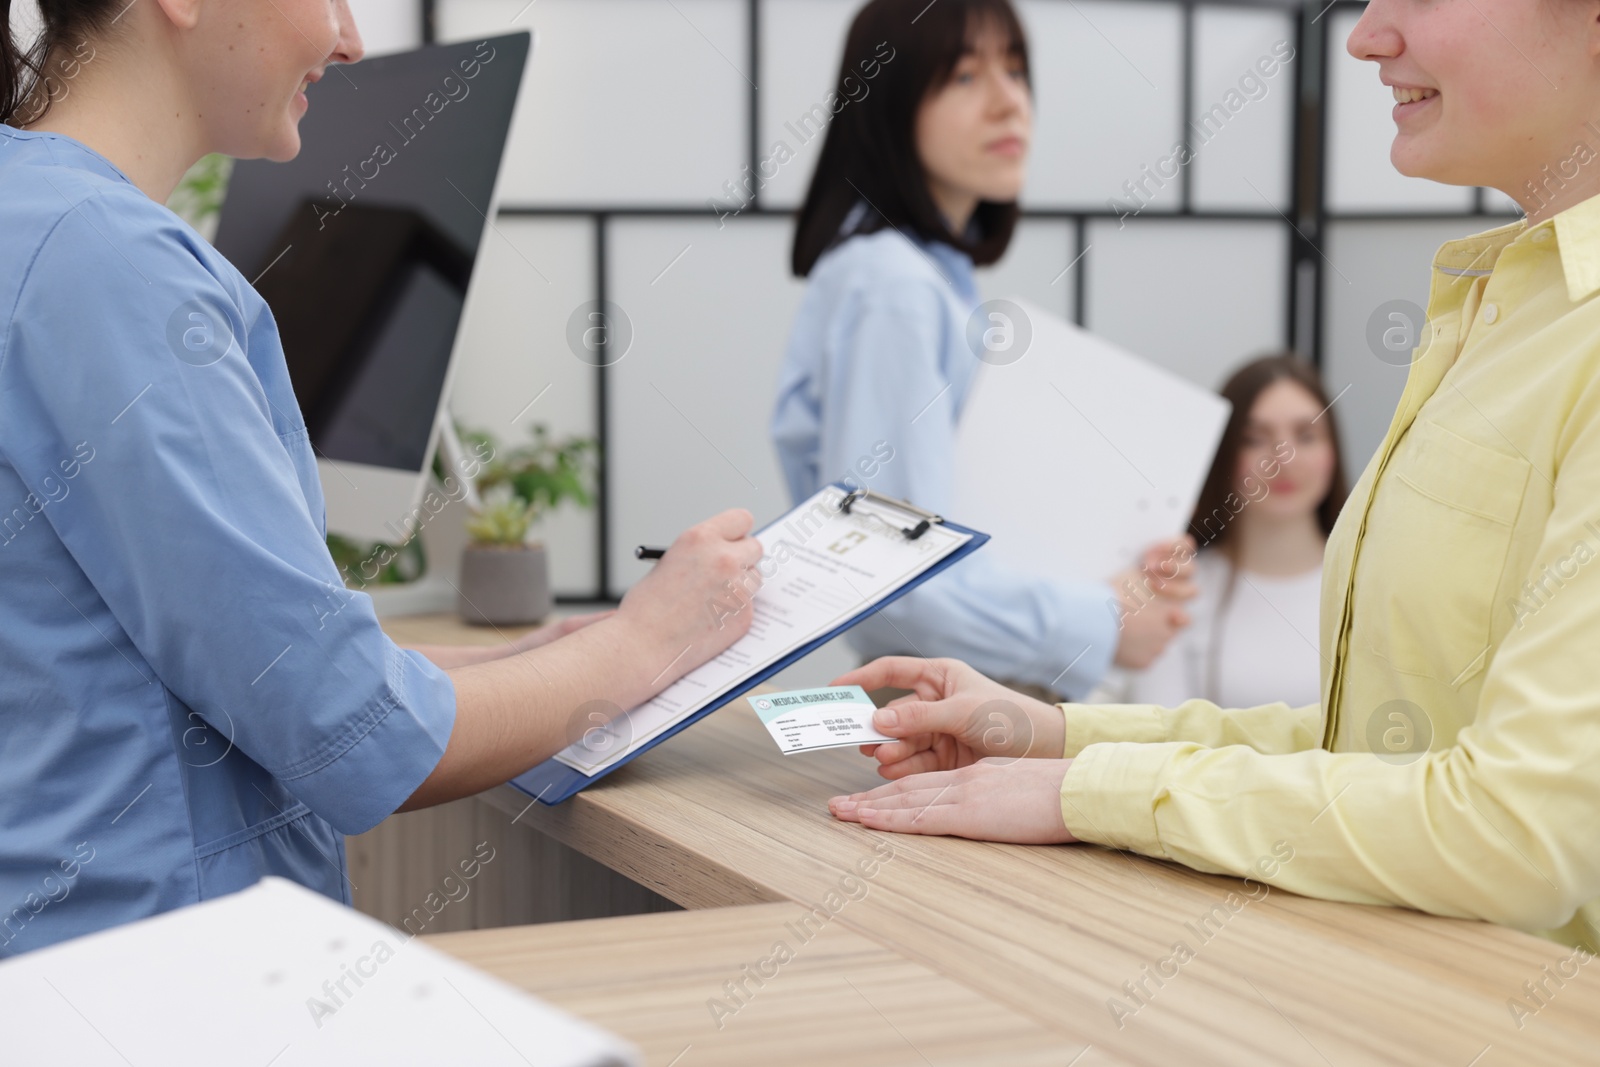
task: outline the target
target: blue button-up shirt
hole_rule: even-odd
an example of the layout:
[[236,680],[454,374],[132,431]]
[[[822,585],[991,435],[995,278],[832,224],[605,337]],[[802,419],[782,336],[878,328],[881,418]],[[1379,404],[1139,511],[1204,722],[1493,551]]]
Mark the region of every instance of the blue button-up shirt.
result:
[[[915,242],[892,228],[850,237],[817,260],[792,333],[780,377],[772,433],[792,496],[798,502],[826,483],[844,479],[982,528],[983,516],[953,514],[955,426],[979,363],[966,340],[967,321],[980,303],[970,258],[945,243]],[[991,676],[1043,685],[1070,696],[1082,696],[1104,675],[1116,648],[1117,632],[1111,587],[1100,583],[1066,584],[1011,570],[980,552],[925,583],[849,632],[850,643],[864,656],[904,653],[960,658]]]
[[448,676],[420,655],[397,648],[380,629],[367,596],[347,592],[324,544],[324,506],[314,459],[271,313],[245,279],[189,226],[142,194],[112,163],[70,138],[0,127],[0,957],[242,888],[273,873],[349,902],[342,835],[369,829],[404,802],[438,763],[454,723],[455,693]]

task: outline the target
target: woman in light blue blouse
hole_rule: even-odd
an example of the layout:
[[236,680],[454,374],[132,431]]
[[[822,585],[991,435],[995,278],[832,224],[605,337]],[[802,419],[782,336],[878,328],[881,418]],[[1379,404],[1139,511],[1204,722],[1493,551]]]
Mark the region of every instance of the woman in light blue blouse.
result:
[[[772,432],[792,496],[802,500],[827,482],[843,479],[942,512],[951,505],[955,426],[979,361],[967,341],[967,324],[980,303],[972,269],[1001,257],[1014,229],[1032,123],[1027,43],[1009,0],[873,0],[859,12],[848,34],[831,124],[797,225],[792,269],[810,280],[781,372]],[[1108,583],[1066,584],[1008,570],[980,554],[925,584],[852,631],[849,639],[865,657],[901,653],[961,658],[989,675],[1078,698],[1113,664],[1137,668],[1149,664],[1187,619],[1179,603],[1193,592],[1185,571],[1164,584],[1154,562],[1173,556],[1168,546],[1156,546],[1134,589],[1155,586],[1161,594],[1141,611]]]
[[307,84],[363,52],[345,0],[134,2],[123,0],[39,0],[45,33],[25,55],[10,38],[10,0],[0,0],[0,957],[241,888],[274,873],[348,902],[343,835],[364,832],[396,809],[441,803],[506,781],[565,747],[572,712],[593,700],[631,708],[726,647],[749,627],[749,612],[715,626],[703,606],[761,557],[748,512],[729,511],[684,533],[614,614],[537,633],[498,650],[400,650],[382,632],[364,593],[330,614],[326,598],[343,584],[324,543],[324,507],[313,455],[269,308],[236,270],[163,205],[189,166],[208,152],[286,160],[297,154]]

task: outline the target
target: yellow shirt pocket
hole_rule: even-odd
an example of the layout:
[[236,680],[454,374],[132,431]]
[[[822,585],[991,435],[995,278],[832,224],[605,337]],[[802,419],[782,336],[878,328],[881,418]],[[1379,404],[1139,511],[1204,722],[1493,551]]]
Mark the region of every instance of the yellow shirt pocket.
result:
[[1528,462],[1467,439],[1435,423],[1418,418],[1399,445],[1376,489],[1359,565],[1365,597],[1356,606],[1355,626],[1365,631],[1367,646],[1400,673],[1425,676],[1455,688],[1481,671],[1487,662],[1493,612],[1530,469]]

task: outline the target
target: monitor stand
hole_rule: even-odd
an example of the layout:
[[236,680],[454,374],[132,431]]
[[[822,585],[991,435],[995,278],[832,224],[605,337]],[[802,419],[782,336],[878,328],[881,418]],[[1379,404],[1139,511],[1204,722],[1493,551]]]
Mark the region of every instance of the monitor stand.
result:
[[[456,612],[458,600],[457,579],[462,555],[469,540],[465,523],[481,501],[473,481],[459,478],[452,495],[430,471],[423,500],[445,501],[444,505],[435,514],[424,510],[425,519],[417,536],[421,538],[428,567],[418,581],[397,585],[369,585],[365,590],[372,598],[375,610],[379,618]],[[440,421],[437,444],[441,467],[447,471],[470,470],[469,454],[462,442],[453,419],[446,413]]]

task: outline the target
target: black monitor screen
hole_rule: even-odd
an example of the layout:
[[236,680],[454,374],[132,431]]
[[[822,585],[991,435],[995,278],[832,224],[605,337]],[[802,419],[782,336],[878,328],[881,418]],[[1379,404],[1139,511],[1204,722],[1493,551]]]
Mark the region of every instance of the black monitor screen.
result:
[[420,472],[427,451],[472,272],[486,228],[490,204],[530,43],[527,32],[482,41],[433,47],[330,68],[307,92],[310,107],[300,124],[302,150],[292,162],[239,161],[230,180],[214,244],[264,296],[278,325],[294,389],[316,450],[326,458]]

